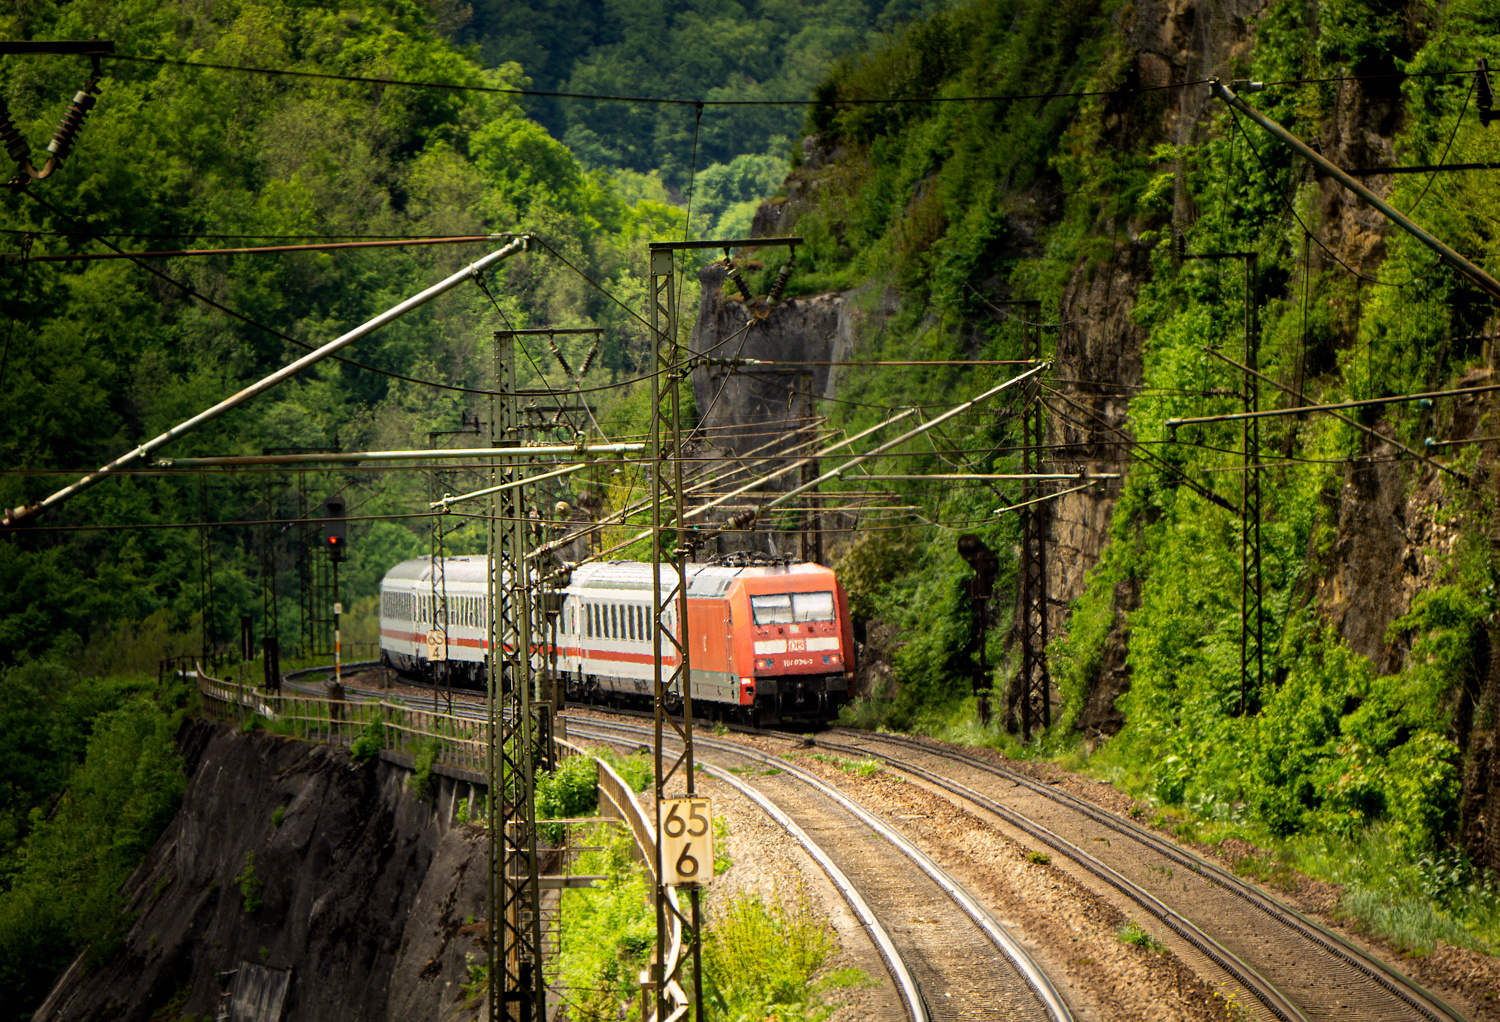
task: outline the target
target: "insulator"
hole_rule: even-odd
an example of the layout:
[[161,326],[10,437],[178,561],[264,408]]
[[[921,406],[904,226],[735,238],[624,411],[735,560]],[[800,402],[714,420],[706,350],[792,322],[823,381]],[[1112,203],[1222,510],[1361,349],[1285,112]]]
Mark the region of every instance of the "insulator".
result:
[[20,164],[28,158],[30,151],[29,143],[22,136],[12,120],[8,108],[3,99],[0,99],[0,141],[5,147],[8,154],[13,162]]
[[90,93],[97,90],[97,84],[91,80],[84,90],[78,92],[63,117],[48,149],[59,164],[68,157],[84,120],[96,103],[95,97]]
[[1488,59],[1478,58],[1477,63],[1476,83],[1477,97],[1476,103],[1482,123],[1486,126],[1495,115],[1492,111],[1494,98],[1489,76]]
[[790,261],[780,267],[768,295],[768,304],[775,306],[780,302],[793,268]]
[[734,264],[730,263],[727,267],[727,274],[729,278],[735,285],[747,305],[753,303],[753,296],[743,278],[739,270]]
[[555,341],[549,338],[549,345],[556,360],[562,369],[566,376],[572,379],[574,375],[570,366]]
[[588,372],[599,350],[601,342],[601,336],[596,336],[594,342],[586,356],[582,364],[578,375],[580,378]]

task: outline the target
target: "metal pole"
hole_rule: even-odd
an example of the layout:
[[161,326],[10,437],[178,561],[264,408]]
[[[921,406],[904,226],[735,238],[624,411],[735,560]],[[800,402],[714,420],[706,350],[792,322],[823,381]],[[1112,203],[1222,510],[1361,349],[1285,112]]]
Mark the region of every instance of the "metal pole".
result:
[[[335,663],[335,684],[342,692],[341,662],[341,637],[340,622],[343,605],[339,602],[334,602],[333,608],[334,651]],[[333,569],[335,580],[337,577],[337,565],[335,562]]]
[[[500,579],[498,567],[497,524],[499,517],[499,463],[498,459],[489,463],[491,490],[488,501],[485,618],[486,721],[487,725],[486,755],[487,801],[484,811],[487,833],[487,872],[486,876],[487,920],[486,962],[487,972],[487,1019],[496,1022],[500,1019],[502,965],[499,944],[502,928],[496,926],[502,903],[499,889],[497,840],[499,776],[497,750],[497,736],[501,721],[497,709],[501,657],[498,652],[498,615]],[[496,395],[488,397],[489,442],[493,449],[503,442],[497,426],[498,411]],[[495,379],[500,376],[500,351],[497,343],[492,355],[492,369]]]
[[166,468],[239,466],[326,463],[345,465],[353,462],[427,459],[437,461],[446,460],[510,458],[524,453],[528,456],[579,456],[603,454],[623,454],[643,451],[646,445],[639,443],[558,445],[529,448],[502,448],[494,449],[474,448],[315,453],[260,456],[221,456],[194,458],[158,459],[156,464]]
[[[1247,447],[1246,475],[1244,479],[1252,524],[1250,576],[1254,606],[1252,629],[1255,645],[1256,679],[1256,694],[1261,693],[1264,685],[1263,583],[1262,568],[1261,525],[1262,510],[1259,449],[1260,445],[1260,421],[1251,418]],[[1249,372],[1243,382],[1251,413],[1258,411],[1258,385],[1255,375],[1258,365],[1258,325],[1257,321],[1258,255],[1252,252],[1247,256],[1245,265],[1246,285],[1246,355]],[[1247,704],[1242,695],[1241,713],[1246,712]]]
[[12,509],[0,523],[0,527],[10,527],[64,501],[97,483],[119,469],[147,457],[167,444],[268,390],[464,282],[515,253],[528,249],[531,238],[526,234],[456,273],[194,416],[37,503]]
[[[1048,626],[1046,551],[1047,496],[1044,483],[1038,478],[1045,446],[1044,403],[1034,377],[1028,377],[1023,394],[1022,431],[1022,480],[1020,564],[1018,625],[1021,650],[1021,662],[1017,688],[1020,705],[1020,728],[1023,741],[1030,741],[1033,729],[1050,727],[1050,676],[1046,662]],[[1040,331],[1028,327],[1025,310],[1040,310],[1040,301],[1010,302],[1021,309],[1022,359],[1036,359],[1040,354]]]
[[[525,531],[519,487],[500,487],[518,477],[517,448],[497,448],[509,455],[496,466],[498,524],[494,527],[494,553],[491,563],[496,673],[499,709],[495,719],[498,786],[493,793],[499,817],[498,889],[499,903],[495,912],[502,933],[498,979],[503,1017],[518,1022],[545,1022],[545,981],[540,954],[540,906],[535,818],[534,727],[531,691],[530,621],[523,561]],[[514,442],[517,423],[514,339],[501,333],[494,338],[498,400],[491,416],[492,432],[498,443]]]
[[[695,795],[689,622],[687,600],[686,560],[690,551],[685,539],[688,517],[683,498],[680,381],[688,375],[678,346],[674,254],[670,248],[651,248],[648,296],[654,355],[651,410],[652,477],[651,512],[653,621],[652,626],[654,714],[654,785],[655,819],[659,822],[670,782],[681,767],[686,794]],[[677,914],[684,931],[684,943],[699,960],[697,919],[680,917],[667,895],[664,841],[660,836],[656,844],[654,903],[657,927],[656,956],[652,966],[658,1020],[667,1018],[666,987],[681,972],[681,958],[672,974],[665,973],[667,912]],[[670,729],[684,750],[668,767],[664,742]],[[701,1004],[701,971],[694,971],[694,1004]],[[668,703],[681,702],[682,724],[670,717]],[[675,592],[663,594],[662,577],[665,568]],[[663,665],[663,653],[676,658],[670,671]],[[669,532],[675,534],[669,551],[664,544]]]
[[1500,298],[1500,282],[1432,235],[1394,207],[1381,199],[1356,179],[1280,125],[1246,103],[1221,81],[1214,79],[1209,83],[1214,95],[1232,108],[1241,112],[1367,202],[1442,258],[1494,298]]

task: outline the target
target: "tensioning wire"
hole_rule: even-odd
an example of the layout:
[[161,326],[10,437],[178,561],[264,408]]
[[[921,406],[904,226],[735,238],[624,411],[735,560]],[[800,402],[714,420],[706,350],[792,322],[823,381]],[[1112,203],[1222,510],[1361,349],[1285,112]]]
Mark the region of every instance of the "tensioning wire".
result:
[[[435,82],[237,65],[118,53],[99,55],[104,59],[168,66],[209,69],[247,74],[416,88],[573,100],[673,106],[716,107],[911,105],[929,103],[967,103],[1104,97],[1141,94],[1208,84],[1209,79],[1123,89],[1033,93],[1006,93],[953,96],[894,97],[843,97],[831,99],[710,99],[571,92],[458,83]],[[1265,84],[1280,87],[1354,80],[1474,75],[1473,69],[1281,80]]]

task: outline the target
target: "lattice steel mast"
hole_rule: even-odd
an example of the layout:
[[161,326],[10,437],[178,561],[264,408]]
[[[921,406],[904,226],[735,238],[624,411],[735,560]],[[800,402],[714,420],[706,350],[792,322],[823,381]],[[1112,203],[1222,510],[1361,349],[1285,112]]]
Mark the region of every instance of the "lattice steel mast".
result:
[[[1048,639],[1048,581],[1046,565],[1046,547],[1050,501],[1040,500],[1049,484],[1023,477],[1022,492],[1018,629],[1021,647],[1021,664],[1017,682],[1022,740],[1029,741],[1034,729],[1047,729],[1051,723],[1050,676],[1045,659]],[[1038,381],[1033,375],[1024,384],[1022,419],[1022,473],[1024,477],[1040,472],[1045,446],[1045,408]],[[1022,359],[1040,359],[1041,335],[1026,318],[1026,314],[1040,312],[1039,301],[1012,302],[1021,309]]]
[[[686,573],[688,548],[682,477],[682,431],[679,383],[689,374],[678,339],[678,316],[674,251],[681,246],[665,243],[651,243],[648,295],[654,357],[650,430],[651,456],[652,632],[654,712],[654,787],[657,825],[660,829],[661,806],[679,769],[686,796],[695,795],[695,774]],[[702,1022],[700,895],[696,887],[690,890],[691,917],[683,918],[667,892],[667,867],[663,855],[664,839],[657,833],[655,872],[656,956],[652,966],[657,1020],[668,1018],[667,985],[679,977],[685,958],[680,956],[671,974],[667,974],[667,913],[677,913],[683,927],[683,942],[692,952],[696,1017]],[[668,767],[665,761],[664,739],[670,731],[682,745],[682,751]],[[680,701],[682,722],[673,719],[668,709]],[[674,659],[670,668],[663,663],[664,654]]]
[[[531,681],[531,617],[526,583],[524,502],[519,485],[493,493],[489,498],[488,562],[489,602],[487,668],[487,704],[489,720],[489,933],[488,948],[490,1020],[546,1021],[546,990],[541,961],[540,900],[535,813],[535,765]],[[493,352],[497,395],[490,398],[490,440],[493,448],[506,445],[516,429],[516,381],[513,336],[497,333]],[[519,457],[498,460],[491,469],[492,487],[517,478]]]

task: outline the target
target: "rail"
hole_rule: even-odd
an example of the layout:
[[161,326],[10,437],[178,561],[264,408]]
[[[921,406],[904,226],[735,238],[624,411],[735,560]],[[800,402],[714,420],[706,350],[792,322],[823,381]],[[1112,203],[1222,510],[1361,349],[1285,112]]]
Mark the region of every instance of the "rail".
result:
[[267,693],[249,684],[213,678],[195,664],[193,671],[206,714],[243,723],[258,716],[282,734],[354,748],[356,742],[371,753],[385,751],[412,758],[431,755],[433,761],[483,774],[486,768],[487,739],[484,721],[381,700],[347,700],[296,694]]

